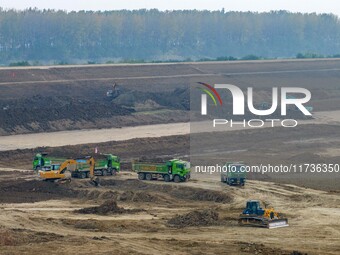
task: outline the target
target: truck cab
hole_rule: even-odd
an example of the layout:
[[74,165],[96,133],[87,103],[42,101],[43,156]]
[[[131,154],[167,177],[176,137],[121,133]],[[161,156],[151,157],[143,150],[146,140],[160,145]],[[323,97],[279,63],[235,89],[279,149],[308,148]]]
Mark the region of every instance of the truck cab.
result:
[[48,155],[45,153],[37,153],[33,159],[32,166],[33,166],[33,170],[38,171],[36,170],[40,170],[44,167],[49,167],[51,164],[51,160],[45,157]]
[[120,171],[120,158],[117,156],[110,154],[106,154],[107,158],[107,168],[109,172],[110,173],[115,174],[115,173]]
[[[176,182],[189,180],[190,178],[190,164],[189,162],[176,159],[174,159],[167,162],[168,170],[168,172],[174,180]],[[179,181],[175,180],[175,178],[179,178]]]
[[95,175],[99,175],[103,176],[110,175],[115,175],[116,173],[120,171],[120,158],[117,156],[110,154],[100,154],[96,156]]

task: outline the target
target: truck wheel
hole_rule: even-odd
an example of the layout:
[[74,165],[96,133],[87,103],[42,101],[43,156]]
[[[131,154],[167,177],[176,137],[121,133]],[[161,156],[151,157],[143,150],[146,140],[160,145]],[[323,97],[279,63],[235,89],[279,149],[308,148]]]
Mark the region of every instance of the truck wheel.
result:
[[81,179],[85,179],[87,175],[87,173],[86,172],[82,172],[81,174],[80,172],[80,177]]
[[86,175],[87,178],[90,178],[90,172],[87,172]]
[[144,180],[145,178],[145,174],[143,173],[139,173],[138,176],[139,181],[140,180]]
[[181,180],[180,176],[176,175],[175,174],[174,181],[175,183],[179,183]]
[[114,175],[113,172],[114,171],[111,167],[107,169],[108,174],[110,175]]
[[151,179],[152,181],[152,174],[148,173],[147,175],[146,173],[146,180],[150,181]]
[[107,170],[102,170],[102,176],[107,176],[108,175]]
[[166,173],[163,177],[165,182],[170,182],[170,176],[167,174]]

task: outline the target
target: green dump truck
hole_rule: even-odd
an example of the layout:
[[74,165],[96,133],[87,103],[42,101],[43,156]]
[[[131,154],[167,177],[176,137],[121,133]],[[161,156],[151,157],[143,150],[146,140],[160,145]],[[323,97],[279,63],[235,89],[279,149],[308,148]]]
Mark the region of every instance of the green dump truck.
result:
[[50,157],[49,158],[47,153],[37,153],[33,159],[32,166],[34,171],[43,170],[47,170],[51,169],[52,165],[57,164],[57,165],[60,164],[66,160],[66,158],[62,158]]
[[156,163],[145,162],[135,161],[132,163],[132,167],[133,171],[137,172],[139,180],[155,180],[161,178],[166,182],[173,181],[177,183],[182,181],[182,182],[186,181],[190,179],[190,162],[184,161],[177,159],[173,159],[166,162]]
[[229,185],[233,185],[244,186],[246,181],[246,165],[242,163],[233,163],[229,162],[225,164],[225,168],[224,168],[226,171],[221,172],[221,182],[226,183]]
[[[120,171],[120,158],[117,156],[110,154],[98,154],[92,157],[96,160],[95,161],[94,175],[98,175],[102,176],[113,175]],[[90,166],[86,158],[89,158],[90,156],[80,159],[76,159],[78,165],[74,166],[73,165],[72,173],[72,177],[79,178],[88,178],[90,175]]]
[[117,156],[110,154],[101,154],[99,155],[95,155],[94,157],[96,161],[95,165],[95,169],[94,171],[95,175],[100,175],[104,176],[109,175],[114,175],[118,172],[120,171],[120,158]]
[[[109,175],[113,175],[120,171],[120,157],[110,154],[99,154],[93,157],[96,159],[94,175],[100,175],[104,176]],[[68,158],[61,158],[47,157],[47,153],[39,153],[34,156],[33,162],[33,170],[40,170],[47,171],[57,169],[60,164],[64,162]],[[89,166],[84,159],[77,159],[78,165],[73,171],[73,177],[80,178],[84,178],[88,177],[89,173]]]

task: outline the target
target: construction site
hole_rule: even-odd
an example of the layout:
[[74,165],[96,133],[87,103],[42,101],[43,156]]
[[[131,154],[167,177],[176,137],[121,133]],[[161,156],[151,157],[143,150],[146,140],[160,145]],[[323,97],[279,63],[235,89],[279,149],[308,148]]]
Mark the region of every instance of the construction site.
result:
[[[61,254],[247,254],[280,255],[324,254],[335,255],[340,254],[340,191],[339,172],[336,168],[330,173],[294,173],[284,174],[250,173],[237,185],[231,185],[233,180],[241,177],[222,176],[218,173],[196,172],[193,162],[203,164],[211,160],[221,163],[240,162],[234,165],[340,164],[340,59],[314,59],[310,60],[283,60],[119,65],[101,65],[0,68],[0,219],[0,254],[34,254],[38,253]],[[300,124],[294,128],[276,127],[250,128],[223,128],[205,140],[203,134],[192,132],[190,101],[190,89],[199,82],[214,84],[235,84],[245,91],[251,85],[254,89],[254,100],[260,103],[267,100],[273,87],[305,87],[313,95],[308,103],[313,109],[311,118],[304,118],[294,115]],[[195,152],[192,148],[192,140],[198,148]],[[233,102],[221,98],[228,105]],[[47,157],[52,157],[51,162],[47,164]]]

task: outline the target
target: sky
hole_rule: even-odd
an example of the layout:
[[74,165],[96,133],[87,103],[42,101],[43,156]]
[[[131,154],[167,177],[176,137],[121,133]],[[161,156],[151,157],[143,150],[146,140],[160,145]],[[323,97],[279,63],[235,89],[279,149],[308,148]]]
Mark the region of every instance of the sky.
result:
[[100,10],[114,10],[127,9],[131,10],[136,9],[151,9],[156,8],[160,10],[170,10],[191,9],[204,10],[202,9],[213,10],[220,10],[223,8],[227,11],[256,11],[260,12],[274,10],[287,10],[293,12],[297,12],[310,13],[314,12],[319,13],[332,13],[340,16],[340,1],[336,0],[117,0],[45,0],[0,0],[0,7],[5,9],[10,8],[18,9],[20,10],[32,7],[36,7],[39,9],[58,9],[70,11],[87,10],[91,10],[95,11]]

